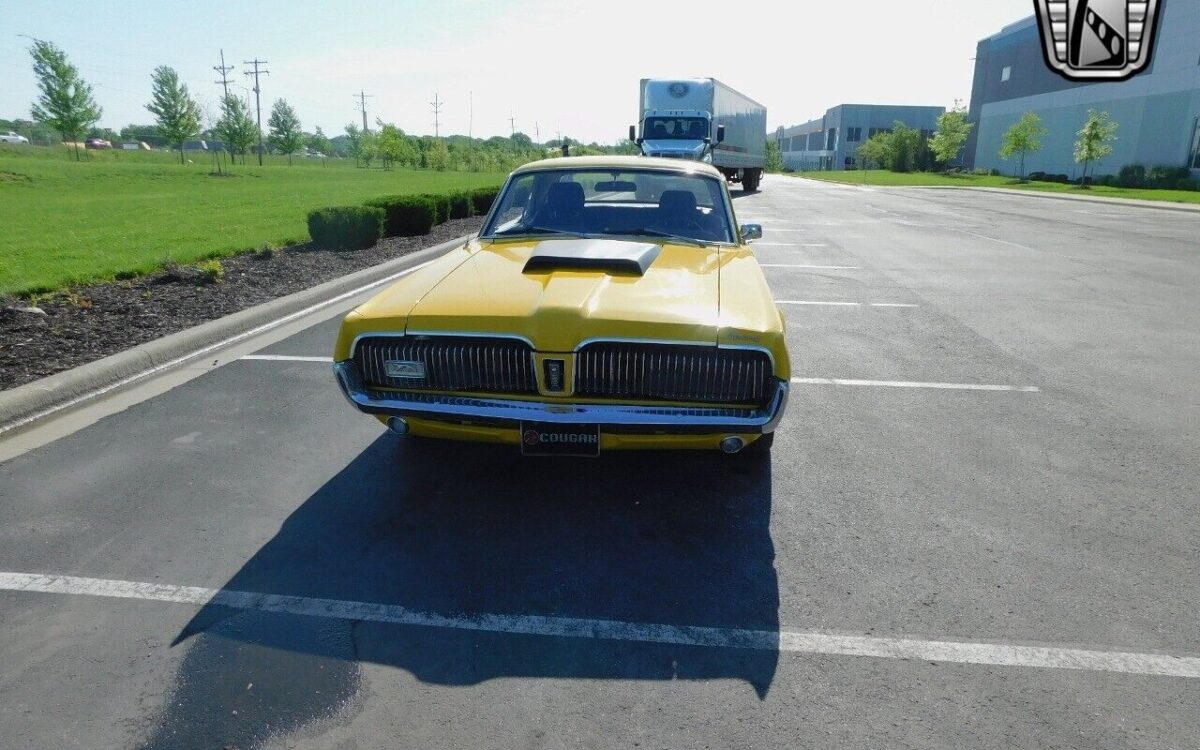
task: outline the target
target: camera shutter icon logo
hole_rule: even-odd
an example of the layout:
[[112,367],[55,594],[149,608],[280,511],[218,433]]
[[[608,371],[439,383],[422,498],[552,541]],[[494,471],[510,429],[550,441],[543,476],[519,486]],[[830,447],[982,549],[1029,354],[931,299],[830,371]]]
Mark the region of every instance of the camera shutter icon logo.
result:
[[1160,0],[1034,0],[1046,61],[1050,68],[1069,79],[1079,81],[1105,81],[1124,80],[1144,70],[1151,59]]

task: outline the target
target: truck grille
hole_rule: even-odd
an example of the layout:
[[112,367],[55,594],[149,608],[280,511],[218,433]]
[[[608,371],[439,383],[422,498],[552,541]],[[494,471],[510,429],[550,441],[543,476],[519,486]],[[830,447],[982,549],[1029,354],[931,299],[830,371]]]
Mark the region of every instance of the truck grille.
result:
[[575,374],[575,391],[577,395],[599,397],[622,397],[634,399],[730,403],[756,403],[764,400],[769,390],[772,373],[771,361],[765,352],[754,350],[722,349],[706,346],[605,342],[587,345],[577,355]]
[[[393,337],[377,336],[360,339],[355,349],[354,358],[366,383],[375,387],[405,389],[456,390],[478,392],[537,393],[537,387],[531,347],[527,343],[512,339],[477,337]],[[410,372],[421,376],[395,377],[388,375],[388,363],[419,363],[421,368],[410,368]]]

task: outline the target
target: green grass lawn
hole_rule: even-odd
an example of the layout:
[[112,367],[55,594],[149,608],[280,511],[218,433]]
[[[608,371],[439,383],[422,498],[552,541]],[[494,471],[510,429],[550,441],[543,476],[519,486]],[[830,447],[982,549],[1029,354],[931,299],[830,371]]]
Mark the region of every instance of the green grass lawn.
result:
[[1057,183],[1041,182],[1020,183],[1014,178],[1003,176],[973,175],[946,175],[938,173],[896,173],[884,170],[867,170],[863,171],[821,172],[796,172],[796,176],[848,184],[861,184],[877,186],[948,186],[1000,188],[1062,193],[1071,195],[1138,199],[1145,200],[1200,204],[1200,192],[1173,190],[1141,189],[1095,186],[1087,190],[1082,190],[1076,186]]
[[194,163],[181,165],[177,153],[112,151],[92,153],[90,160],[74,162],[63,148],[0,146],[0,294],[50,290],[127,273],[147,273],[167,261],[184,262],[233,254],[269,243],[307,240],[306,217],[308,210],[324,206],[358,204],[369,198],[391,193],[430,192],[500,184],[505,175],[459,172],[357,169],[352,160],[296,160],[290,168],[283,157],[271,157],[267,167],[249,163],[225,169],[234,176],[214,177],[212,157],[193,154]]

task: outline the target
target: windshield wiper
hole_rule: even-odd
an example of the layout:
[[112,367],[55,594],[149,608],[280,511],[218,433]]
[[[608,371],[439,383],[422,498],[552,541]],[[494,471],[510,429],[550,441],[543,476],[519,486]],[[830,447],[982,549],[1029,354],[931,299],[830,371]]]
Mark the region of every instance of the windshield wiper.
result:
[[709,244],[701,240],[684,236],[647,228],[623,231],[620,233],[632,236],[649,236],[673,240],[681,243],[694,245],[703,247]]
[[513,227],[512,229],[494,232],[492,237],[502,237],[532,235],[560,235],[574,237],[585,237],[581,233],[573,232],[545,227],[529,226],[527,227]]

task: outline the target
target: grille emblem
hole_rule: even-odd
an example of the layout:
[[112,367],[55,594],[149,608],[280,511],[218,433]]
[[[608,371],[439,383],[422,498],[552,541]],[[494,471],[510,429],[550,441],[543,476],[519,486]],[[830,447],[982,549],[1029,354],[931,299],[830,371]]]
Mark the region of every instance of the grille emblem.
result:
[[385,361],[385,371],[388,377],[407,379],[423,379],[426,375],[424,363],[417,361],[393,360]]
[[564,362],[560,359],[546,359],[544,363],[545,386],[547,391],[560,392],[564,390]]

